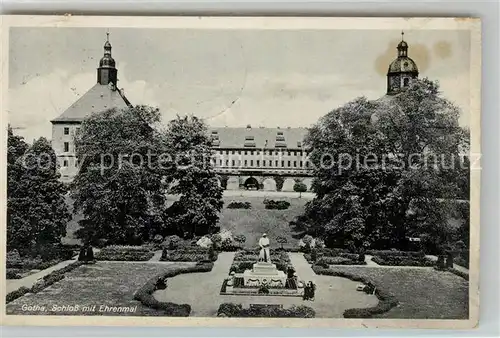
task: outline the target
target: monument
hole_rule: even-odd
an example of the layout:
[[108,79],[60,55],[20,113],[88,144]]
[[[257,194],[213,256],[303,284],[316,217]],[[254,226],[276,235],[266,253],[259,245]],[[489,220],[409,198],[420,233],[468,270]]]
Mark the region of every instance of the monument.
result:
[[280,287],[284,287],[286,282],[286,276],[284,272],[277,269],[275,264],[272,264],[269,249],[270,243],[265,232],[259,240],[260,252],[258,262],[254,264],[252,270],[245,270],[243,274],[244,282],[244,286],[259,286]]

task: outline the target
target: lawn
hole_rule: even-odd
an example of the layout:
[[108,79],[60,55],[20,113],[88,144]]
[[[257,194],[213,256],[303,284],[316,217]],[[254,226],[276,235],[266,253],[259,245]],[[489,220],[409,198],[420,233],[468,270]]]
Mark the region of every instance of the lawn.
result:
[[[8,304],[6,310],[7,314],[37,315],[76,315],[80,314],[91,315],[118,315],[151,316],[159,315],[157,311],[144,306],[133,298],[135,291],[156,275],[174,267],[191,265],[195,263],[148,263],[98,262],[97,264],[82,266],[66,274],[64,279],[36,294],[28,294],[17,299]],[[137,307],[136,312],[98,312],[100,305],[106,305],[112,307]],[[54,306],[78,306],[81,310],[84,305],[89,307],[89,311],[73,311],[69,309],[52,311]],[[36,309],[23,310],[23,306],[40,306]],[[96,305],[96,309],[92,310],[92,305]],[[45,311],[39,308],[45,306]]]
[[[299,240],[293,237],[294,234],[289,224],[297,216],[303,213],[304,207],[308,199],[280,197],[275,200],[286,200],[291,204],[288,210],[271,210],[265,209],[263,202],[265,197],[243,197],[233,196],[231,197],[224,197],[224,206],[219,223],[221,228],[229,230],[234,234],[244,234],[246,237],[245,247],[253,247],[257,246],[258,241],[264,231],[271,240],[271,248],[276,248],[281,245],[276,241],[277,236],[282,236],[286,238],[288,243],[287,246],[296,246]],[[252,209],[227,209],[226,206],[232,201],[251,202]]]
[[439,272],[432,269],[418,268],[413,269],[362,267],[335,267],[330,270],[341,271],[367,278],[377,286],[381,286],[388,292],[392,293],[399,301],[398,306],[383,314],[374,317],[380,318],[417,319],[468,319],[468,281],[449,272]]

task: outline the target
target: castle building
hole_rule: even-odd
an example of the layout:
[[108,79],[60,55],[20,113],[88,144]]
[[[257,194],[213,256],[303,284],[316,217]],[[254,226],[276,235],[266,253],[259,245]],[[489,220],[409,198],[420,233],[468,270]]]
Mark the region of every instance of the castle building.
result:
[[83,120],[92,113],[104,111],[113,108],[124,108],[131,105],[121,90],[117,88],[117,70],[115,61],[112,57],[111,52],[112,47],[109,41],[109,33],[104,46],[104,54],[100,61],[97,70],[97,83],[68,108],[59,116],[51,121],[52,125],[52,146],[58,159],[62,181],[71,181],[78,172],[78,165],[75,153],[74,136]]
[[[240,128],[228,127],[209,128],[209,135],[212,141],[213,156],[212,163],[222,186],[227,190],[250,189],[273,191],[277,190],[292,191],[294,184],[299,181],[304,183],[309,191],[312,184],[312,168],[308,159],[309,151],[303,144],[307,132],[307,128],[276,127],[278,128],[256,127],[248,125]],[[97,69],[97,83],[62,114],[52,121],[52,143],[60,164],[62,179],[69,181],[77,174],[78,168],[75,152],[73,138],[83,120],[92,113],[114,108],[132,107],[122,91],[117,88],[117,70],[115,61],[111,55],[111,46],[108,35],[104,48],[104,54]],[[408,88],[412,80],[418,77],[418,69],[415,62],[408,56],[408,44],[402,39],[397,48],[397,58],[390,64],[387,74],[387,94],[375,101],[386,102],[393,96]]]

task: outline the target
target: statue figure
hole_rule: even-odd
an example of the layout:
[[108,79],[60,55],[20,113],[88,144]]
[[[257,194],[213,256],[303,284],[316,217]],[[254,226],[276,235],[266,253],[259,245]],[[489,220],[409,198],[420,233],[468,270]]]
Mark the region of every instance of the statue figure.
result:
[[264,233],[260,239],[259,241],[259,245],[261,248],[259,255],[259,262],[264,262],[271,263],[270,253],[269,248],[269,243],[270,243],[266,233]]

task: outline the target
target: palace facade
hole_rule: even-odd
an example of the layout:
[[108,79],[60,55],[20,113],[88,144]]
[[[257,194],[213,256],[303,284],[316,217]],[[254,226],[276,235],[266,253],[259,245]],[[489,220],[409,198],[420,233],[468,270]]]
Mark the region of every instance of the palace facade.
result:
[[[247,125],[239,128],[229,127],[209,128],[214,153],[212,162],[221,184],[227,190],[248,189],[293,191],[294,182],[302,181],[310,191],[312,182],[312,169],[308,160],[309,150],[305,148],[303,143],[307,132],[307,128],[297,128],[283,127],[271,128]],[[97,69],[97,83],[78,100],[52,122],[52,144],[59,162],[62,180],[70,182],[79,171],[74,146],[74,135],[85,118],[91,114],[113,108],[124,108],[133,106],[117,86],[117,70],[116,63],[111,54],[111,46],[108,35],[104,47],[104,54]],[[408,44],[402,39],[397,48],[397,58],[390,64],[387,74],[387,94],[378,100],[384,102],[409,87],[412,80],[418,77],[418,67],[408,55]]]

